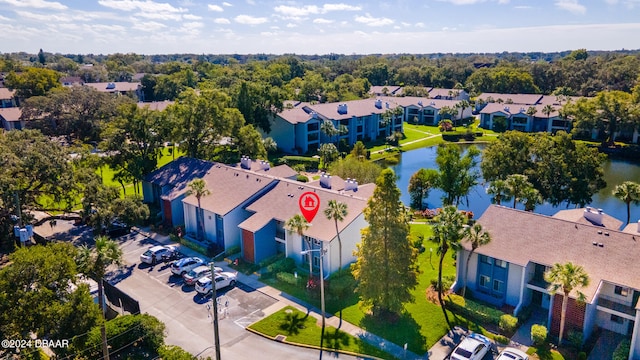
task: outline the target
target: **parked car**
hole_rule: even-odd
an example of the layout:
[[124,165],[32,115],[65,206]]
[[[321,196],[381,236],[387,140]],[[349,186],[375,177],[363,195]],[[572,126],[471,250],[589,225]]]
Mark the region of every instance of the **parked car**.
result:
[[[195,285],[196,282],[203,277],[211,275],[211,270],[210,266],[206,265],[202,265],[193,269],[187,273],[182,276],[184,280],[186,285],[190,286]],[[214,269],[217,274],[223,272],[223,269],[219,267],[215,267]]]
[[[235,286],[236,281],[237,277],[237,273],[225,272],[215,273],[215,278],[216,290],[218,290],[228,286],[232,287]],[[195,290],[199,293],[203,295],[209,295],[212,291],[212,276],[210,275],[202,278],[197,281],[195,286]]]
[[529,359],[528,355],[524,352],[518,349],[510,347],[507,347],[500,353],[497,359],[498,360],[527,360]]
[[131,230],[131,227],[125,223],[121,222],[117,220],[113,220],[108,226],[103,226],[103,235],[107,235],[109,237],[113,239],[129,234]]
[[153,265],[157,263],[162,257],[166,252],[175,250],[178,247],[174,245],[157,245],[152,247],[139,256],[141,262]]
[[162,255],[162,261],[166,263],[166,262],[173,261],[180,259],[185,256],[178,250],[180,249],[176,246],[171,249],[173,250],[168,251]]
[[174,261],[171,265],[171,271],[174,275],[178,275],[182,276],[198,266],[204,265],[207,263],[203,259],[196,257],[187,257]]
[[481,360],[491,350],[492,342],[486,337],[476,333],[472,333],[462,340],[450,355],[450,359],[455,360]]

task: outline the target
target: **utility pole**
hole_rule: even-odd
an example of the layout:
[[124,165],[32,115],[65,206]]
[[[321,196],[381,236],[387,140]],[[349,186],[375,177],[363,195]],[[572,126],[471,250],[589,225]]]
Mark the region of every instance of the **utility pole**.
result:
[[217,292],[215,279],[216,275],[215,269],[214,262],[210,263],[212,281],[211,279],[212,292],[213,312],[214,341],[214,343],[216,354],[216,360],[221,360],[220,349],[219,331],[218,322]]

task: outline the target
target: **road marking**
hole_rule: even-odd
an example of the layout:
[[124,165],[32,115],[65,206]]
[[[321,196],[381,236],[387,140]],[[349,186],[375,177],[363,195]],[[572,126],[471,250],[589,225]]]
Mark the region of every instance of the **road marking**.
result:
[[263,318],[263,316],[254,316],[255,313],[260,312],[263,310],[261,308],[250,313],[249,314],[234,321],[234,323],[244,329],[245,328],[251,324]]

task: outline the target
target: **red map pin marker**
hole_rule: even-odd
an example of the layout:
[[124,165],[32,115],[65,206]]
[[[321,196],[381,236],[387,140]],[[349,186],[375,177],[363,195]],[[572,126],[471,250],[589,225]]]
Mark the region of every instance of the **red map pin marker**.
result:
[[304,217],[309,223],[313,220],[317,213],[319,209],[320,205],[320,200],[318,195],[314,192],[305,192],[300,196],[299,201],[299,207]]

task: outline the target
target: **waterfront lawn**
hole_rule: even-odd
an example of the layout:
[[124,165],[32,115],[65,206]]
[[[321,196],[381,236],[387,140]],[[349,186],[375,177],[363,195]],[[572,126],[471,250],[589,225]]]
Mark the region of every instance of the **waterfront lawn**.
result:
[[[273,338],[279,335],[286,335],[285,342],[290,343],[306,345],[316,347],[320,347],[321,329],[318,319],[308,315],[290,306],[288,306],[275,313],[249,326],[249,329],[267,336]],[[344,351],[349,353],[353,353],[372,356],[383,359],[395,359],[391,355],[365,342],[359,338],[339,330],[331,326],[326,326],[323,347],[328,349]]]

